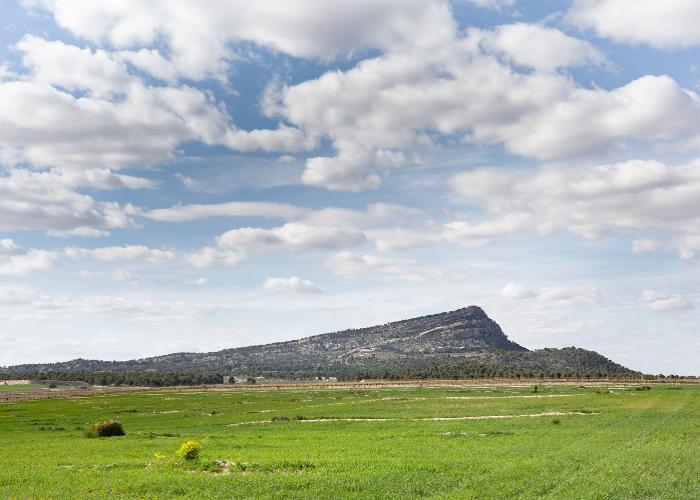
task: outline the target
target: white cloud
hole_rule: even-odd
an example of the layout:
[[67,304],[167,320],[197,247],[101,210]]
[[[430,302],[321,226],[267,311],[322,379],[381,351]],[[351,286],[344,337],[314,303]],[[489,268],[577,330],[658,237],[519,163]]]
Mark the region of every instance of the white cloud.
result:
[[663,244],[657,240],[645,239],[640,239],[632,241],[632,249],[634,253],[641,253],[654,252],[662,248],[663,248]]
[[637,44],[644,44],[663,49],[695,46],[700,44],[700,33],[697,29],[697,20],[700,16],[700,4],[694,0],[674,0],[670,1],[648,0],[621,1],[617,0],[577,0],[566,15],[568,21],[581,28],[592,28],[600,36],[610,38],[618,42]]
[[9,275],[24,276],[36,271],[41,271],[51,269],[58,263],[59,257],[57,253],[45,250],[32,249],[24,253],[12,255],[0,259],[0,275],[5,276]]
[[550,286],[542,288],[538,293],[537,297],[539,301],[549,304],[564,305],[589,305],[601,302],[601,293],[597,288],[590,286]]
[[508,282],[500,291],[501,296],[510,300],[514,300],[535,299],[545,306],[568,306],[589,305],[598,304],[601,300],[601,293],[596,287],[590,286],[569,286],[561,285],[544,287],[537,291],[532,290],[521,284],[516,282]]
[[504,298],[509,299],[523,299],[530,298],[536,296],[535,292],[526,288],[526,287],[519,283],[513,282],[508,282],[500,291],[500,293]]
[[514,5],[518,0],[467,0],[471,3],[480,7],[489,9],[500,10],[504,7],[510,7]]
[[[280,89],[276,112],[311,136],[329,138],[336,155],[309,157],[302,179],[305,183],[335,190],[357,191],[377,188],[380,182],[379,171],[415,163],[417,153],[438,143],[441,137],[459,133],[468,144],[502,144],[512,153],[544,159],[562,159],[603,153],[635,140],[654,144],[672,141],[694,141],[700,133],[700,100],[696,93],[685,89],[669,76],[645,76],[612,90],[580,88],[571,77],[557,73],[521,73],[481,51],[474,40],[456,38],[438,50],[410,53],[391,53],[362,61],[350,70],[328,72],[315,79]],[[577,64],[585,60],[599,60],[590,47],[576,47],[567,52],[554,51],[556,58],[526,59],[519,51],[510,57],[541,68],[551,68],[564,64]],[[545,40],[553,35],[545,28],[526,28],[545,32]]]
[[116,53],[116,58],[121,61],[127,62],[156,78],[164,81],[170,84],[175,84],[178,79],[178,70],[175,64],[161,55],[157,50],[143,48],[135,51],[120,51]]
[[217,238],[217,245],[223,248],[231,248],[256,251],[309,250],[329,250],[361,245],[367,242],[366,236],[361,231],[337,227],[312,225],[300,222],[290,222],[279,227],[268,229],[246,227],[229,231],[223,234]]
[[443,272],[436,268],[423,265],[412,259],[398,259],[382,257],[369,254],[362,255],[344,251],[330,255],[325,259],[324,265],[339,275],[354,278],[364,277],[387,278],[419,282],[439,279],[444,276]]
[[64,172],[53,170],[39,172],[21,168],[12,168],[4,175],[0,175],[0,230],[8,231],[22,229],[69,230],[81,227],[124,228],[133,227],[134,223],[127,214],[128,207],[123,207],[115,203],[97,202],[91,196],[79,193],[76,188],[106,189],[152,187],[151,181],[134,177],[118,175],[105,170],[90,169],[78,171]]
[[518,65],[545,71],[552,71],[558,68],[591,64],[597,65],[605,62],[605,58],[601,52],[588,42],[569,36],[557,29],[535,24],[516,23],[498,26],[491,30],[472,28],[468,33],[468,37],[478,43],[487,52],[498,54],[507,60]]
[[211,217],[260,217],[290,219],[296,218],[305,213],[305,209],[289,204],[269,202],[227,202],[229,203],[211,204],[179,205],[168,208],[151,210],[143,213],[143,216],[153,220],[173,222],[189,221]]
[[195,318],[215,310],[217,306],[207,303],[175,300],[163,301],[103,295],[92,295],[77,297],[38,295],[29,294],[12,303],[4,304],[2,315],[10,321],[17,323],[25,323],[54,324],[65,321],[73,325],[78,320],[90,316],[97,318],[101,321],[119,319],[144,323],[167,323]]
[[[165,87],[146,85],[140,77],[130,73],[118,55],[102,50],[83,49],[57,41],[49,41],[34,37],[25,37],[18,45],[30,75],[14,81],[0,82],[0,144],[12,151],[13,162],[24,160],[40,167],[76,167],[91,168],[97,165],[107,168],[140,167],[163,164],[172,160],[180,143],[188,141],[200,141],[208,145],[220,144],[245,151],[257,150],[297,151],[313,147],[314,141],[295,128],[283,125],[276,130],[256,130],[246,131],[237,129],[223,106],[214,100],[210,93],[189,86]],[[41,109],[42,114],[26,113],[26,109]]]
[[96,272],[83,270],[83,271],[78,272],[78,276],[88,279],[101,279],[108,278],[118,282],[133,284],[143,281],[141,277],[129,271],[121,269],[117,269],[110,272],[104,272],[100,271]]
[[196,268],[225,267],[238,267],[245,259],[245,255],[242,251],[224,250],[212,247],[204,247],[194,252],[188,253],[184,256],[186,262]]
[[646,290],[642,292],[641,301],[652,311],[658,312],[663,311],[673,311],[693,309],[692,303],[685,297],[681,295],[671,295],[650,290]]
[[47,233],[48,236],[53,237],[68,238],[76,236],[79,237],[100,238],[109,236],[111,233],[108,231],[86,226],[82,226],[69,230],[60,231],[58,230],[49,230]]
[[[491,216],[481,223],[494,229],[494,234],[508,234],[514,231],[532,228],[544,233],[560,229],[564,229],[587,238],[596,238],[608,231],[618,229],[646,230],[651,229],[673,230],[680,234],[676,246],[692,251],[700,241],[692,237],[700,224],[700,214],[697,210],[697,201],[700,197],[700,173],[696,162],[675,166],[671,166],[649,160],[634,160],[615,164],[563,168],[543,167],[531,173],[507,173],[498,169],[481,169],[458,174],[451,181],[452,188],[465,197],[481,201],[489,210]],[[649,251],[654,244],[637,242],[636,249]],[[505,220],[513,224],[499,224]]]
[[280,293],[293,294],[318,294],[322,292],[322,289],[309,280],[304,280],[297,276],[292,276],[288,278],[267,278],[263,284],[263,288],[269,291]]
[[[511,152],[544,160],[601,153],[633,141],[656,143],[682,140],[692,144],[700,142],[700,99],[667,76],[645,76],[616,89],[583,88],[565,74],[515,71],[507,62],[548,71],[564,66],[603,62],[601,54],[589,44],[549,27],[518,23],[461,36],[447,2],[437,0],[330,2],[299,1],[282,8],[275,2],[213,2],[195,8],[187,1],[124,2],[77,7],[75,0],[38,1],[53,13],[60,26],[107,49],[91,50],[27,36],[19,45],[32,76],[26,80],[0,83],[0,140],[12,161],[22,158],[38,166],[88,166],[97,164],[112,168],[155,165],[171,162],[182,142],[197,141],[243,151],[310,152],[328,138],[335,153],[307,158],[302,182],[335,190],[358,191],[378,188],[382,171],[418,162],[420,152],[454,135],[474,144],[502,144]],[[315,79],[289,86],[278,85],[264,94],[263,112],[281,121],[274,130],[240,130],[211,94],[189,86],[158,87],[146,85],[130,65],[149,71],[175,86],[174,73],[196,79],[224,75],[235,54],[235,41],[249,41],[299,57],[332,57],[377,48],[382,55],[365,59],[347,71],[330,71]],[[74,58],[79,61],[75,74],[64,75],[56,62]],[[170,60],[146,47],[159,42],[168,47]],[[28,108],[45,110],[41,120],[22,111]],[[86,90],[79,99],[66,90]]]
[[153,263],[162,263],[174,261],[176,256],[174,251],[168,250],[153,249],[142,245],[126,245],[122,246],[115,246],[90,249],[85,248],[71,247],[65,249],[65,255],[73,259],[84,259],[89,258],[105,262],[120,260],[132,260],[143,261]]
[[31,71],[35,82],[55,86],[71,91],[87,91],[94,97],[109,98],[122,93],[128,88],[132,80],[125,65],[116,60],[110,53],[99,49],[95,51],[81,48],[58,41],[48,41],[32,35],[26,35],[15,47],[23,53],[23,65]]
[[151,1],[147,5],[137,0],[127,0],[114,3],[93,2],[88,5],[75,0],[47,0],[36,2],[52,12],[58,24],[75,35],[97,43],[105,43],[117,48],[139,48],[161,42],[167,46],[170,57],[167,61],[159,53],[149,52],[128,53],[123,56],[141,69],[163,79],[172,79],[174,71],[181,77],[199,79],[209,76],[222,78],[231,63],[237,56],[230,44],[239,41],[250,41],[273,50],[304,58],[332,58],[370,49],[397,50],[412,46],[434,44],[455,27],[447,2],[439,0],[357,0],[353,2],[302,0],[283,4],[272,0],[244,1],[213,1],[195,5],[188,1],[168,0]]
[[207,284],[209,279],[205,278],[186,278],[185,280],[185,284],[196,286],[202,286]]
[[473,223],[466,221],[455,221],[445,224],[445,228],[444,235],[445,239],[452,242],[468,248],[473,248],[483,246],[491,243],[494,238],[500,237],[517,232],[528,226],[531,220],[531,214],[523,212],[514,212],[514,213],[497,216],[491,219],[477,223]]
[[31,288],[11,286],[0,286],[0,304],[2,305],[21,304],[26,303],[38,295]]
[[18,245],[11,239],[7,238],[3,239],[0,239],[0,255],[13,255],[23,252],[22,247]]

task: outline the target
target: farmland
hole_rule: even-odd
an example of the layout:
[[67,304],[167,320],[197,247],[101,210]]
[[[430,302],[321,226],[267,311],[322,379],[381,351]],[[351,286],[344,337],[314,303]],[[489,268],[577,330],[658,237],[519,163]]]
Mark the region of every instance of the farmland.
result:
[[[406,384],[391,386],[320,387],[199,389],[120,391],[81,395],[75,392],[63,398],[27,400],[19,398],[0,403],[0,497],[79,497],[302,498],[307,497],[564,498],[699,498],[700,490],[700,385],[688,385],[542,384],[516,384]],[[122,421],[127,436],[91,439],[83,435],[92,423],[107,417]],[[174,457],[175,450],[187,439],[197,440],[202,446],[199,460],[185,464]]]

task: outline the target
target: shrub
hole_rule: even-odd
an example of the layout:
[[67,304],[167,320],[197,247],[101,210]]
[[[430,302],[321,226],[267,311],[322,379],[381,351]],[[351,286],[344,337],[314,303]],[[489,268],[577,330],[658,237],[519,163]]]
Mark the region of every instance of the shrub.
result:
[[558,418],[556,418],[552,420],[552,423],[556,425],[560,424],[561,420]]
[[93,426],[87,433],[87,437],[101,437],[124,436],[125,434],[122,423],[114,420],[102,420],[93,425]]
[[291,419],[287,416],[281,415],[277,416],[272,417],[272,421],[288,421]]
[[182,444],[176,453],[177,455],[185,460],[190,461],[197,459],[201,450],[201,445],[197,442],[193,440],[188,440]]

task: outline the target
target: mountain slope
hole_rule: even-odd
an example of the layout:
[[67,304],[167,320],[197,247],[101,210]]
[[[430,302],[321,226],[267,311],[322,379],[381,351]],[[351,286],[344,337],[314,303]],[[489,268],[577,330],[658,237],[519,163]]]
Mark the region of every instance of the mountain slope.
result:
[[5,373],[132,372],[213,372],[260,375],[290,378],[306,378],[316,376],[339,376],[345,378],[360,376],[398,377],[467,376],[494,374],[597,374],[631,375],[635,373],[594,352],[576,348],[529,350],[508,339],[497,323],[490,319],[482,309],[476,306],[470,306],[462,309],[364,328],[339,331],[285,342],[239,348],[207,353],[178,353],[136,360],[116,362],[78,359],[64,363],[19,365],[0,370]]

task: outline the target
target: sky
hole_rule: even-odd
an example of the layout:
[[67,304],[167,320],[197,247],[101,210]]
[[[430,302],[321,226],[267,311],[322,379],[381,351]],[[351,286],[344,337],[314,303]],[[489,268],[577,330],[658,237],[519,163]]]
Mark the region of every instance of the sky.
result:
[[91,358],[124,360],[181,351],[203,352],[283,340],[479,305],[517,342],[528,348],[576,346],[595,350],[623,365],[648,373],[700,375],[700,63],[700,2],[643,0],[528,1],[524,0],[300,0],[280,1],[98,0],[0,0],[0,365]]

